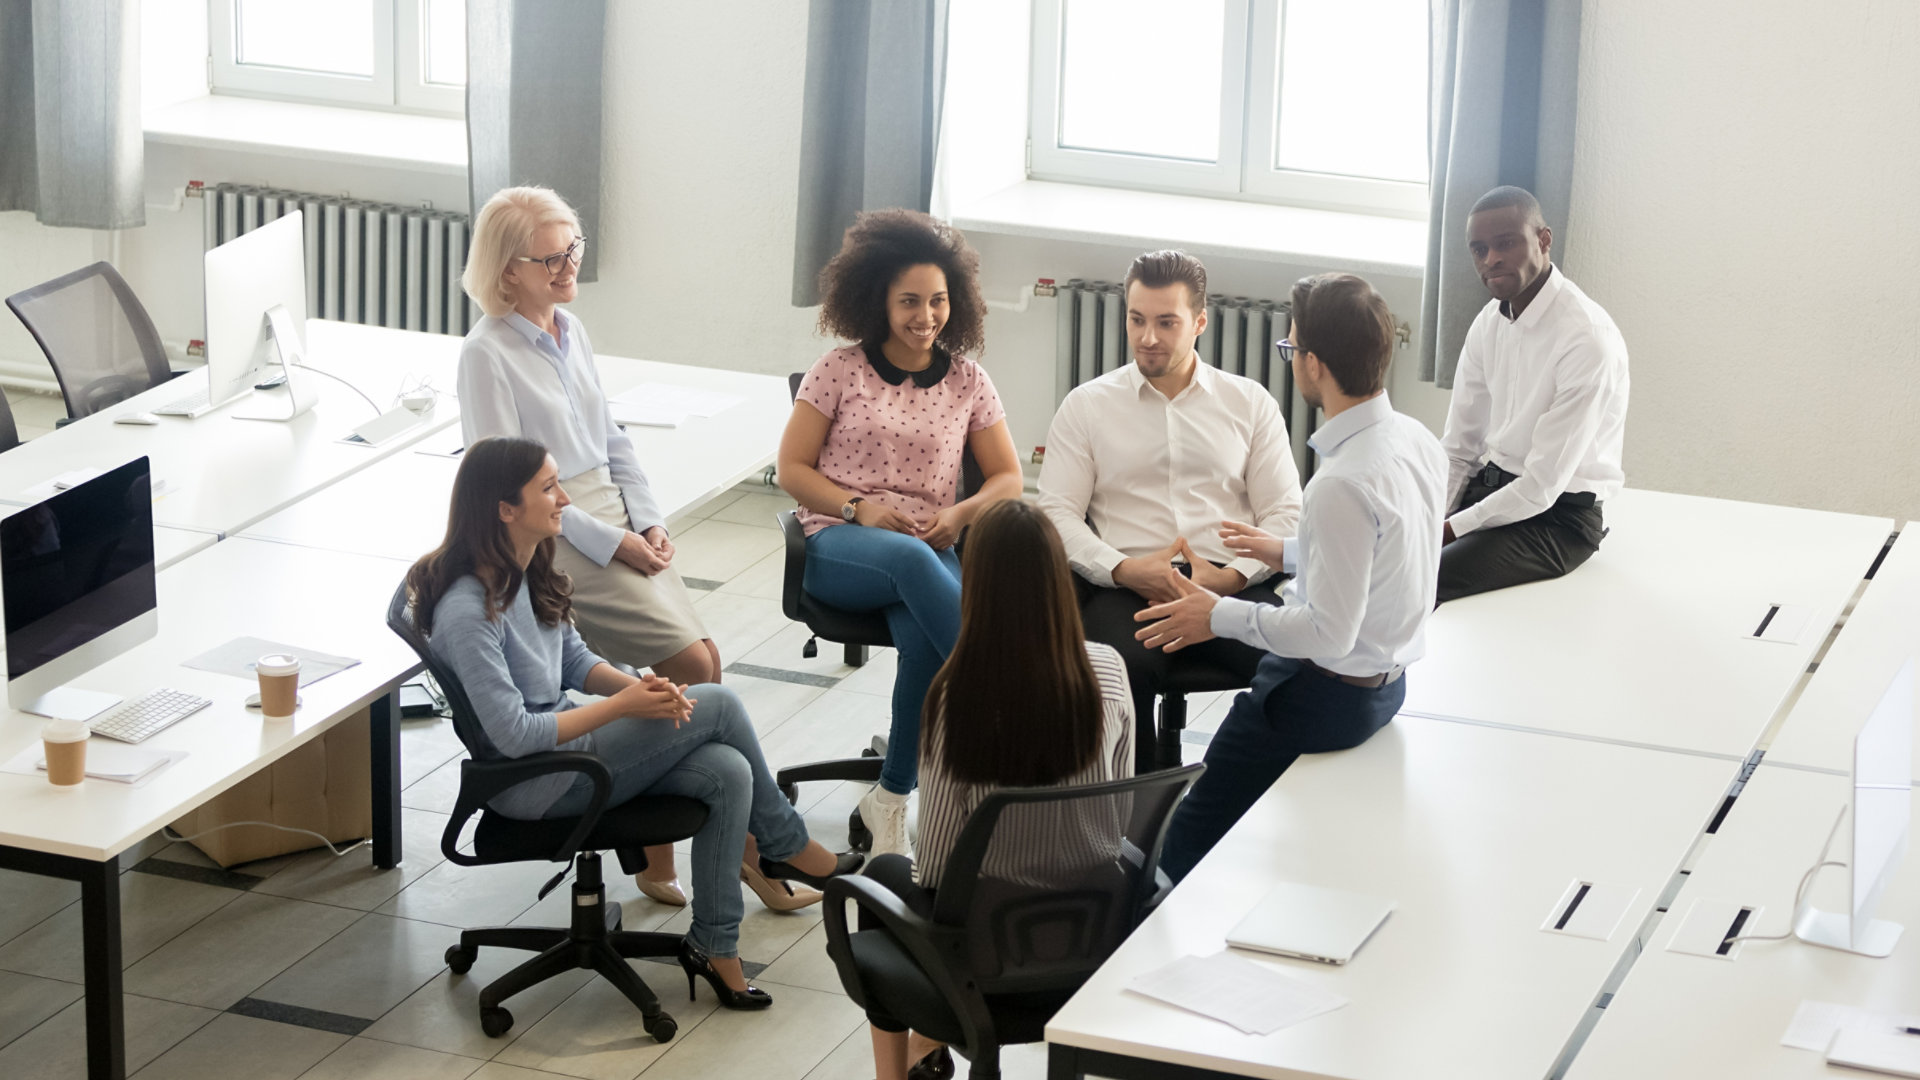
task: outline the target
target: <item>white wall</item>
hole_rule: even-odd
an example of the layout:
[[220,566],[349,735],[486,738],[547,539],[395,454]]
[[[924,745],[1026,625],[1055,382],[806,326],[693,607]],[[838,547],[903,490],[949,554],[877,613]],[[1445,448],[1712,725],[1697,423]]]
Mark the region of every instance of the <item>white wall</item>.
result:
[[1634,486],[1900,517],[1920,517],[1920,105],[1920,4],[1899,0],[1812,5],[1793,0],[1589,0],[1585,6],[1568,272],[1619,322],[1630,350],[1633,385],[1625,468]]

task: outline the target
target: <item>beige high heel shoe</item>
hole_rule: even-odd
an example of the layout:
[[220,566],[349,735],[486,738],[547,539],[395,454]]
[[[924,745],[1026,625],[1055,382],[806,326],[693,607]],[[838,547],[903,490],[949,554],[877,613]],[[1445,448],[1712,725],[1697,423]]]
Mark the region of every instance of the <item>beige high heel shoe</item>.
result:
[[676,877],[663,882],[656,882],[638,874],[633,877],[642,894],[664,905],[676,907],[685,907],[689,901]]
[[776,911],[792,911],[819,903],[823,898],[823,893],[803,884],[768,878],[756,866],[744,860],[741,865],[740,880],[746,883],[768,909]]

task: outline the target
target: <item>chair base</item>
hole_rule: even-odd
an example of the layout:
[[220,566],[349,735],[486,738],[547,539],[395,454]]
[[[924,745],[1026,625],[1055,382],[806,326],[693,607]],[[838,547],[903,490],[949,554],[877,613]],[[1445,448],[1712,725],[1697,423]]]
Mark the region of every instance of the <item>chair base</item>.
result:
[[1183,734],[1187,724],[1188,709],[1185,692],[1165,692],[1160,701],[1155,757],[1155,769],[1160,770],[1179,768],[1183,763]]
[[502,1037],[513,1025],[513,1017],[501,1004],[513,995],[570,970],[594,970],[618,988],[641,1012],[643,1029],[660,1043],[670,1040],[678,1029],[675,1020],[662,1009],[655,995],[625,960],[678,956],[683,938],[677,934],[620,930],[621,908],[606,903],[598,852],[584,852],[578,857],[572,895],[573,926],[566,928],[503,926],[476,928],[461,932],[459,943],[448,948],[445,959],[455,976],[468,972],[482,947],[531,951],[537,954],[480,990],[478,1006],[482,1029],[489,1037]]

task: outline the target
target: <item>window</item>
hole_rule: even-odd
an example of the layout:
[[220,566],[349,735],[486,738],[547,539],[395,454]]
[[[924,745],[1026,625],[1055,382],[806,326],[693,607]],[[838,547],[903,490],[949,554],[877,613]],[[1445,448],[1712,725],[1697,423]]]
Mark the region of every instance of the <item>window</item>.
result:
[[1428,0],[1078,0],[1036,0],[1030,125],[1031,177],[1410,216],[1423,216],[1427,209]]
[[464,0],[209,0],[212,81],[215,92],[457,114],[463,111],[466,78]]

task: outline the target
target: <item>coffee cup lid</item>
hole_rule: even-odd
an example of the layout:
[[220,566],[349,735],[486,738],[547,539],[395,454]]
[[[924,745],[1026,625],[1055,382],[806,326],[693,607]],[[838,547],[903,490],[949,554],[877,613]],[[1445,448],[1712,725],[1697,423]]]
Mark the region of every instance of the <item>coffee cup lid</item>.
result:
[[262,656],[256,663],[256,670],[258,674],[272,676],[281,676],[297,674],[300,669],[300,659],[296,656],[275,653]]
[[57,718],[51,720],[43,727],[42,734],[43,740],[56,743],[77,742],[87,739],[91,733],[90,727],[84,722],[71,719]]

